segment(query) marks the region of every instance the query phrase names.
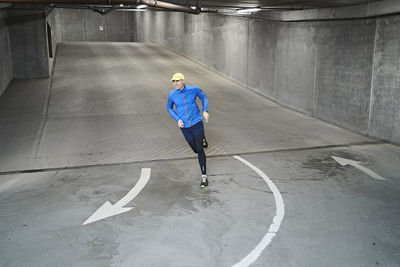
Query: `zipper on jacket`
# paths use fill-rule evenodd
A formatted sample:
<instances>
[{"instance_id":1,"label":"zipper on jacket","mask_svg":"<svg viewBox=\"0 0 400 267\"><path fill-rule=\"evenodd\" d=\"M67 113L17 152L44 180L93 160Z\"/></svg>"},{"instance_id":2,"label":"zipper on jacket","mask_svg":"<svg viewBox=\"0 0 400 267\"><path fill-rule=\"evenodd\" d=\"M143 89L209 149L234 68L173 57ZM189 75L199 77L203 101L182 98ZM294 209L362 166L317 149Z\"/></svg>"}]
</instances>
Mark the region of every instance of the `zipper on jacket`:
<instances>
[{"instance_id":1,"label":"zipper on jacket","mask_svg":"<svg viewBox=\"0 0 400 267\"><path fill-rule=\"evenodd\" d=\"M188 109L185 99L183 91L182 93L185 105L187 116L189 122L189 126L191 126L191 125L188 112Z\"/></svg>"}]
</instances>

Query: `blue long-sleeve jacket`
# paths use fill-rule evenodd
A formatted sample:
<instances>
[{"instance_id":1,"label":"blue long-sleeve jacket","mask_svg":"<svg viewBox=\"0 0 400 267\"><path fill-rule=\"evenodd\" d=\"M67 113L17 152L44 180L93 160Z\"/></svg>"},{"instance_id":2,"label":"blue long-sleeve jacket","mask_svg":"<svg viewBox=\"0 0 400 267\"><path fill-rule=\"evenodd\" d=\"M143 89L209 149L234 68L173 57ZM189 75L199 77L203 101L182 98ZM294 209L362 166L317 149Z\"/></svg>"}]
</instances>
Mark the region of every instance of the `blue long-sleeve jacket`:
<instances>
[{"instance_id":1,"label":"blue long-sleeve jacket","mask_svg":"<svg viewBox=\"0 0 400 267\"><path fill-rule=\"evenodd\" d=\"M190 127L196 124L197 122L202 121L202 115L198 106L196 102L196 97L199 97L202 102L203 108L203 112L208 112L208 99L205 93L199 88L195 86L189 85L184 85L184 88L181 90L176 89L170 92L168 96L168 100L166 108L170 115L177 121L182 120L184 124L184 128ZM173 105L175 105L176 111L174 110Z\"/></svg>"}]
</instances>

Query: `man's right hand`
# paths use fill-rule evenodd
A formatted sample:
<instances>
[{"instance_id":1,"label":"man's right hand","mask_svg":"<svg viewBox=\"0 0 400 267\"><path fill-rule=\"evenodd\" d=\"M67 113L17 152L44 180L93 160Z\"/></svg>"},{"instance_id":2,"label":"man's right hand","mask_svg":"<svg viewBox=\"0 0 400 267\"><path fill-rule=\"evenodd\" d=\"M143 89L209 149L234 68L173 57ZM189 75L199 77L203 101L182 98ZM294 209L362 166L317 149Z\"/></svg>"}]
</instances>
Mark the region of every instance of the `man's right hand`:
<instances>
[{"instance_id":1,"label":"man's right hand","mask_svg":"<svg viewBox=\"0 0 400 267\"><path fill-rule=\"evenodd\" d=\"M180 120L178 121L178 125L180 128L184 127L184 124L182 120Z\"/></svg>"}]
</instances>

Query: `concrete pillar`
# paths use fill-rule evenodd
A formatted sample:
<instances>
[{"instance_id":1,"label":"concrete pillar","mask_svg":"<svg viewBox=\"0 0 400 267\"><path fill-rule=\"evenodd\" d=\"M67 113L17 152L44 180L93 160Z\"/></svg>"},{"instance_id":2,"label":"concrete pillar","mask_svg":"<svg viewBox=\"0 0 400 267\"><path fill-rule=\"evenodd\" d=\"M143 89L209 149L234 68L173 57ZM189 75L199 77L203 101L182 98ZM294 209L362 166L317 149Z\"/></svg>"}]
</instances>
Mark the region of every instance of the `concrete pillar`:
<instances>
[{"instance_id":1,"label":"concrete pillar","mask_svg":"<svg viewBox=\"0 0 400 267\"><path fill-rule=\"evenodd\" d=\"M45 12L36 5L35 4L34 9L22 9L30 7L27 5L17 5L12 9L8 10L8 19L9 31L13 68L13 78L45 78L49 76L48 59ZM21 9L16 8L21 7Z\"/></svg>"},{"instance_id":2,"label":"concrete pillar","mask_svg":"<svg viewBox=\"0 0 400 267\"><path fill-rule=\"evenodd\" d=\"M8 27L6 23L6 10L0 10L0 53L1 57L0 64L0 96L4 92L10 82L12 78L12 67L11 56L10 45L9 40Z\"/></svg>"}]
</instances>

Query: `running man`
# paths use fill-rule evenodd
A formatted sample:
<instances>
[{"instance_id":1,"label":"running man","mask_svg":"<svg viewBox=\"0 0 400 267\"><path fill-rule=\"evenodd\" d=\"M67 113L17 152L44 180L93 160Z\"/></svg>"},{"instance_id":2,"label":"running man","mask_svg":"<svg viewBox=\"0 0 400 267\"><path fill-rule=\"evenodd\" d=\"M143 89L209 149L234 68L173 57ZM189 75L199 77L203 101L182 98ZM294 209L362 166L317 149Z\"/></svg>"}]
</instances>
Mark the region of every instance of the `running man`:
<instances>
[{"instance_id":1,"label":"running man","mask_svg":"<svg viewBox=\"0 0 400 267\"><path fill-rule=\"evenodd\" d=\"M197 154L202 176L200 187L208 187L208 179L206 173L206 156L203 148L204 128L202 115L196 101L196 96L202 101L203 109L203 115L207 124L209 119L208 108L208 99L205 93L198 87L191 85L185 85L183 73L175 73L171 80L175 89L168 94L167 110L173 119L175 119L191 149ZM176 111L174 110L173 105L175 106Z\"/></svg>"}]
</instances>

